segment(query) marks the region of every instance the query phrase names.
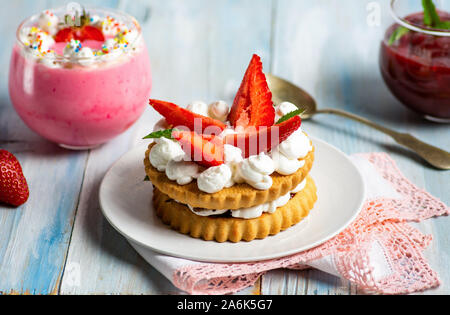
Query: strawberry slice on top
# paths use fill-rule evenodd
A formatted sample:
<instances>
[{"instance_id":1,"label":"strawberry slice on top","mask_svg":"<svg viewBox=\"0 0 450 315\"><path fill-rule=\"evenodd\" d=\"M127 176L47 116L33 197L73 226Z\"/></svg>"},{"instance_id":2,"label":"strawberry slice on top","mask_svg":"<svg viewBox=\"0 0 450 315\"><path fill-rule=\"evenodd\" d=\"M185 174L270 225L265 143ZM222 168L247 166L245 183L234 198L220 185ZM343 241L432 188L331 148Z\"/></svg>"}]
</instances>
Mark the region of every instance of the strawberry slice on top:
<instances>
[{"instance_id":1,"label":"strawberry slice on top","mask_svg":"<svg viewBox=\"0 0 450 315\"><path fill-rule=\"evenodd\" d=\"M267 153L289 138L292 134L300 128L302 123L300 116L295 116L284 122L270 127L261 127L246 133L228 135L224 141L227 144L232 145L241 149L245 158L262 153Z\"/></svg>"},{"instance_id":2,"label":"strawberry slice on top","mask_svg":"<svg viewBox=\"0 0 450 315\"><path fill-rule=\"evenodd\" d=\"M222 122L209 117L204 116L196 114L186 109L180 107L172 103L156 100L150 100L150 105L159 113L165 118L168 124L174 127L187 127L190 131L194 131L199 134L212 135L220 135L227 126Z\"/></svg>"},{"instance_id":3,"label":"strawberry slice on top","mask_svg":"<svg viewBox=\"0 0 450 315\"><path fill-rule=\"evenodd\" d=\"M275 116L275 111L272 100L272 94L268 86L265 74L263 72L263 66L260 57L255 54L252 59L246 72L239 90L236 96L228 118L231 123L234 127L241 127L245 128L249 126L260 127L269 127L274 124Z\"/></svg>"},{"instance_id":4,"label":"strawberry slice on top","mask_svg":"<svg viewBox=\"0 0 450 315\"><path fill-rule=\"evenodd\" d=\"M55 35L54 40L57 42L69 42L74 39L75 39L75 33L73 29L71 28L66 28L59 30L57 34Z\"/></svg>"},{"instance_id":5,"label":"strawberry slice on top","mask_svg":"<svg viewBox=\"0 0 450 315\"><path fill-rule=\"evenodd\" d=\"M91 26L87 25L89 26L84 26L81 30L81 40L93 40L103 42L105 41L105 37L102 31L99 29L93 26Z\"/></svg>"},{"instance_id":6,"label":"strawberry slice on top","mask_svg":"<svg viewBox=\"0 0 450 315\"><path fill-rule=\"evenodd\" d=\"M89 40L99 41L100 42L104 42L105 38L101 30L93 26L86 25L88 26L83 26L79 28L75 27L71 27L62 29L56 34L54 38L56 42L69 42L74 39L75 40L79 40L82 42Z\"/></svg>"},{"instance_id":7,"label":"strawberry slice on top","mask_svg":"<svg viewBox=\"0 0 450 315\"><path fill-rule=\"evenodd\" d=\"M172 137L179 142L184 152L191 157L191 160L196 163L207 168L217 166L224 164L224 145L221 139L214 136L208 136L200 135L194 132L180 131L172 131Z\"/></svg>"}]
</instances>

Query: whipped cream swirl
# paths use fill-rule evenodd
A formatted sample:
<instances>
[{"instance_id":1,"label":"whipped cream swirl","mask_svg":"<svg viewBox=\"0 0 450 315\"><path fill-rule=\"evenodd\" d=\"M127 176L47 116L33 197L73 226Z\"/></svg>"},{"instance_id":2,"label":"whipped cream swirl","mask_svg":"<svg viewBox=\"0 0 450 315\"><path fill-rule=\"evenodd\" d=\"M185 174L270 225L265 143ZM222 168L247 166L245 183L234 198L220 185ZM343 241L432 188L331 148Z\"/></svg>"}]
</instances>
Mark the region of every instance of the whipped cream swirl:
<instances>
[{"instance_id":1,"label":"whipped cream swirl","mask_svg":"<svg viewBox=\"0 0 450 315\"><path fill-rule=\"evenodd\" d=\"M84 66L92 65L91 64L95 62L94 57L94 53L92 49L87 47L83 47L81 42L78 40L71 40L65 47L63 51L63 55L67 58Z\"/></svg>"},{"instance_id":2,"label":"whipped cream swirl","mask_svg":"<svg viewBox=\"0 0 450 315\"><path fill-rule=\"evenodd\" d=\"M209 108L207 104L201 101L195 101L191 103L187 106L187 108L188 110L196 114L208 117Z\"/></svg>"},{"instance_id":3,"label":"whipped cream swirl","mask_svg":"<svg viewBox=\"0 0 450 315\"><path fill-rule=\"evenodd\" d=\"M166 167L166 175L170 180L175 181L180 185L186 185L190 183L195 179L197 179L200 175L200 167L198 164L188 161L181 161L171 160Z\"/></svg>"},{"instance_id":4,"label":"whipped cream swirl","mask_svg":"<svg viewBox=\"0 0 450 315\"><path fill-rule=\"evenodd\" d=\"M239 176L247 183L256 189L261 190L267 190L271 188L273 183L272 179L270 175L275 172L275 162L267 155L263 153L256 156L252 156L240 163L238 171Z\"/></svg>"},{"instance_id":5,"label":"whipped cream swirl","mask_svg":"<svg viewBox=\"0 0 450 315\"><path fill-rule=\"evenodd\" d=\"M156 140L149 157L151 163L157 170L161 172L165 172L169 164L172 160L177 161L181 161L185 157L185 153L177 142L165 138L161 138Z\"/></svg>"},{"instance_id":6,"label":"whipped cream swirl","mask_svg":"<svg viewBox=\"0 0 450 315\"><path fill-rule=\"evenodd\" d=\"M287 194L281 197L274 201L253 207L236 210L206 210L196 211L196 209L189 205L187 205L190 210L196 215L205 217L221 215L230 212L233 218L250 219L258 218L265 213L274 213L277 209L286 205L291 199L291 194L296 194L302 191L306 188L307 180L306 178L304 181L297 186L294 190Z\"/></svg>"},{"instance_id":7,"label":"whipped cream swirl","mask_svg":"<svg viewBox=\"0 0 450 315\"><path fill-rule=\"evenodd\" d=\"M234 184L232 179L233 175L231 170L229 166L225 164L215 167L211 167L201 173L197 180L198 188L202 191L212 194L220 191L225 188L230 187Z\"/></svg>"},{"instance_id":8,"label":"whipped cream swirl","mask_svg":"<svg viewBox=\"0 0 450 315\"><path fill-rule=\"evenodd\" d=\"M20 41L26 46L26 51L33 56L38 57L43 57L49 52L51 48L55 43L53 37L46 32L36 27L25 27L20 30L19 37Z\"/></svg>"},{"instance_id":9,"label":"whipped cream swirl","mask_svg":"<svg viewBox=\"0 0 450 315\"><path fill-rule=\"evenodd\" d=\"M58 16L57 16L52 12L50 10L46 10L39 15L38 22L38 27L45 32L46 32L50 34L56 34L58 30L59 20Z\"/></svg>"},{"instance_id":10,"label":"whipped cream swirl","mask_svg":"<svg viewBox=\"0 0 450 315\"><path fill-rule=\"evenodd\" d=\"M230 112L230 108L226 102L222 101L218 101L209 105L209 115L211 118L219 120L223 122L227 122L226 121Z\"/></svg>"},{"instance_id":11,"label":"whipped cream swirl","mask_svg":"<svg viewBox=\"0 0 450 315\"><path fill-rule=\"evenodd\" d=\"M275 119L275 123L282 118L282 117L299 109L295 104L288 102L284 102L276 106L275 111L276 114Z\"/></svg>"},{"instance_id":12,"label":"whipped cream swirl","mask_svg":"<svg viewBox=\"0 0 450 315\"><path fill-rule=\"evenodd\" d=\"M305 161L299 159L304 159L313 149L310 139L306 135L301 128L296 131L286 140L272 150L270 154L276 166L276 172L282 175L291 175L295 173L305 165ZM283 102L275 108L276 114L276 121L277 121L284 116L294 111L298 110L298 107L291 103L287 102Z\"/></svg>"}]
</instances>

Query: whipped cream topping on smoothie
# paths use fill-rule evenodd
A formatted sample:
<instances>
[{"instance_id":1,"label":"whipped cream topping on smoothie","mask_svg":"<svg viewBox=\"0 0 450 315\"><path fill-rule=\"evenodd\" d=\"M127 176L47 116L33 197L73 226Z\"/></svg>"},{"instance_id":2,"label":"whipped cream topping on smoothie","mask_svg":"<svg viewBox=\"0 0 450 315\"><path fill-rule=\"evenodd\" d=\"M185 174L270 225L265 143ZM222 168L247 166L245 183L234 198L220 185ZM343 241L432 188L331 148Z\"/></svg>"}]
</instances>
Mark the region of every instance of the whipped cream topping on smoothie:
<instances>
[{"instance_id":1,"label":"whipped cream topping on smoothie","mask_svg":"<svg viewBox=\"0 0 450 315\"><path fill-rule=\"evenodd\" d=\"M82 43L78 40L71 40L65 47L63 51L63 57L67 58L75 63L78 63L83 66L89 66L95 62L94 58L95 54L91 48L87 47L83 47Z\"/></svg>"},{"instance_id":2,"label":"whipped cream topping on smoothie","mask_svg":"<svg viewBox=\"0 0 450 315\"><path fill-rule=\"evenodd\" d=\"M33 55L44 58L49 52L54 52L50 49L55 43L53 37L46 32L41 29L37 27L24 27L19 32L19 39L26 47L28 52Z\"/></svg>"},{"instance_id":3,"label":"whipped cream topping on smoothie","mask_svg":"<svg viewBox=\"0 0 450 315\"><path fill-rule=\"evenodd\" d=\"M224 164L206 169L197 165L186 155L177 141L171 140L165 138L157 139L150 153L150 163L161 172L165 172L169 179L176 181L181 185L187 185L196 179L198 187L201 191L212 194L220 191L225 188L231 187L235 184L245 183L259 190L269 190L273 184L271 175L276 172L282 175L291 175L295 173L305 165L305 161L299 160L305 158L313 149L310 138L299 128L296 132L269 153L263 153L244 159L241 149L230 145L224 145ZM216 102L209 105L199 100L188 105L188 109L198 114L212 118L225 117L225 113L229 113L230 107L223 101ZM277 115L283 116L298 109L295 105L290 103L283 103L276 107ZM167 129L167 123L163 118L155 127L155 131ZM237 133L233 128L229 127L218 137L223 138L227 135Z\"/></svg>"},{"instance_id":4,"label":"whipped cream topping on smoothie","mask_svg":"<svg viewBox=\"0 0 450 315\"><path fill-rule=\"evenodd\" d=\"M48 33L49 34L55 34L58 32L59 28L58 26L60 21L58 17L51 11L49 10L45 10L47 11L44 11L39 15L38 24L37 26L43 31Z\"/></svg>"},{"instance_id":5,"label":"whipped cream topping on smoothie","mask_svg":"<svg viewBox=\"0 0 450 315\"><path fill-rule=\"evenodd\" d=\"M103 43L95 40L90 40L82 41L74 39L66 42L57 42L55 39L60 31L71 27L63 23L65 17L59 17L50 10L46 10L39 15L34 25L22 27L19 31L18 38L24 47L24 51L27 55L36 59L41 63L50 67L63 67L63 64L80 65L78 66L88 67L100 62L110 61L121 56L134 52L141 44L140 35L135 20L133 26L127 26L124 21L120 21L110 16L102 17L95 15L89 18L89 27L93 27L100 31L105 39Z\"/></svg>"}]
</instances>

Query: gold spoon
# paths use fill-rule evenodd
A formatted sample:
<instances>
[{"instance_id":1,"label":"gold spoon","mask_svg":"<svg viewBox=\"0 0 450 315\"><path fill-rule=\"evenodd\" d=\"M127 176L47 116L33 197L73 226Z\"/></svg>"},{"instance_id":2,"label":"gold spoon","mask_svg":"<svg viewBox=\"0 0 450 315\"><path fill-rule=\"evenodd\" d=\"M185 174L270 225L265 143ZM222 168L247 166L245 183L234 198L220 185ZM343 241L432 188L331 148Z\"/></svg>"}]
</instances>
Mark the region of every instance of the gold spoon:
<instances>
[{"instance_id":1,"label":"gold spoon","mask_svg":"<svg viewBox=\"0 0 450 315\"><path fill-rule=\"evenodd\" d=\"M305 91L291 83L272 74L267 74L268 83L273 95L273 100L276 105L282 102L287 101L302 107L305 111L302 115L302 119L308 119L317 114L333 114L345 117L367 125L380 131L390 136L399 144L412 150L433 166L439 169L450 170L450 153L421 141L410 134L400 133L388 128L384 127L366 119L344 111L335 109L324 109L318 110L315 100Z\"/></svg>"}]
</instances>

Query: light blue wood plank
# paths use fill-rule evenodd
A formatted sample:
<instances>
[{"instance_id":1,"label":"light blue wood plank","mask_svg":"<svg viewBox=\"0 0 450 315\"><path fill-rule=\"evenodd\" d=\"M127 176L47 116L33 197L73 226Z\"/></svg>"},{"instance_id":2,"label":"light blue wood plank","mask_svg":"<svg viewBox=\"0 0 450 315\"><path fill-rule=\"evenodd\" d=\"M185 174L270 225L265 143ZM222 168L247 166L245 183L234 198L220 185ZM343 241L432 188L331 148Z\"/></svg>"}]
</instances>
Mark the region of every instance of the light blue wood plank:
<instances>
[{"instance_id":1,"label":"light blue wood plank","mask_svg":"<svg viewBox=\"0 0 450 315\"><path fill-rule=\"evenodd\" d=\"M115 231L103 217L99 206L98 191L101 180L111 165L122 155L130 149L130 140L133 130L129 130L126 134L97 150L91 152L86 170L86 174L72 238L71 246L68 257L66 270L63 279L61 289L61 294L149 294L156 291L173 294L178 292L167 280L142 259L138 255L121 235ZM150 283L152 290L148 289Z\"/></svg>"},{"instance_id":2,"label":"light blue wood plank","mask_svg":"<svg viewBox=\"0 0 450 315\"><path fill-rule=\"evenodd\" d=\"M262 294L265 295L269 294L282 295L346 295L351 294L354 287L347 281L331 276L319 271L310 269L312 270L299 271L289 270L279 270L271 271L263 277L262 286Z\"/></svg>"},{"instance_id":3,"label":"light blue wood plank","mask_svg":"<svg viewBox=\"0 0 450 315\"><path fill-rule=\"evenodd\" d=\"M262 295L304 295L307 290L307 271L294 271L281 269L268 272L263 278L262 283Z\"/></svg>"},{"instance_id":4,"label":"light blue wood plank","mask_svg":"<svg viewBox=\"0 0 450 315\"><path fill-rule=\"evenodd\" d=\"M331 276L327 274L317 270L309 270L306 275L307 283L307 289L306 294L311 295L348 295L352 293L353 287L349 282L334 276Z\"/></svg>"},{"instance_id":5,"label":"light blue wood plank","mask_svg":"<svg viewBox=\"0 0 450 315\"><path fill-rule=\"evenodd\" d=\"M4 71L1 78L0 133L0 147L15 153L21 161L30 186L31 196L26 206L14 211L9 208L0 207L0 225L3 232L0 237L0 291L4 293L25 293L40 294L57 293L62 276L76 209L88 153L74 153L62 150L40 138L32 132L22 123L10 105L7 89L7 71ZM1 33L9 44L7 48L3 49L0 62L7 70L9 62L9 54L14 41L14 33L10 29L16 26L26 17L47 8L61 5L60 1L32 1L15 1L6 15L2 16ZM120 1L97 1L93 4L114 7L118 6ZM137 256L130 248L131 256ZM127 246L124 240L118 243ZM92 3L95 1L85 1L84 3Z\"/></svg>"}]
</instances>

